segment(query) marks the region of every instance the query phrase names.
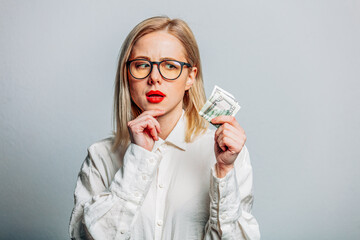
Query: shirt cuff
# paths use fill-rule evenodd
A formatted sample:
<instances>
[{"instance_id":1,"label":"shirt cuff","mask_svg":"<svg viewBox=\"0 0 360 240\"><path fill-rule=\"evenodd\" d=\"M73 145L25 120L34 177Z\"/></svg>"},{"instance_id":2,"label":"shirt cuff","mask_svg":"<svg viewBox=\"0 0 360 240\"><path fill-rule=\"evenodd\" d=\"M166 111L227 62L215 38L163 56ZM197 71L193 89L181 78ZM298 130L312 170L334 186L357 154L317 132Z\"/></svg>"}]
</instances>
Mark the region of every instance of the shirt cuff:
<instances>
[{"instance_id":1,"label":"shirt cuff","mask_svg":"<svg viewBox=\"0 0 360 240\"><path fill-rule=\"evenodd\" d=\"M110 190L116 194L119 197L129 202L135 203L136 205L140 205L143 201L148 191L157 169L161 159L161 156L156 153L147 150L135 144L131 143L125 153L123 161L123 167L118 170L110 187Z\"/></svg>"},{"instance_id":2,"label":"shirt cuff","mask_svg":"<svg viewBox=\"0 0 360 240\"><path fill-rule=\"evenodd\" d=\"M239 219L241 215L241 198L239 188L237 182L236 176L236 172L235 168L229 171L226 176L222 178L218 178L216 175L215 165L211 168L210 195L210 222L220 226L222 232L226 231L227 228L230 228L230 225Z\"/></svg>"}]
</instances>

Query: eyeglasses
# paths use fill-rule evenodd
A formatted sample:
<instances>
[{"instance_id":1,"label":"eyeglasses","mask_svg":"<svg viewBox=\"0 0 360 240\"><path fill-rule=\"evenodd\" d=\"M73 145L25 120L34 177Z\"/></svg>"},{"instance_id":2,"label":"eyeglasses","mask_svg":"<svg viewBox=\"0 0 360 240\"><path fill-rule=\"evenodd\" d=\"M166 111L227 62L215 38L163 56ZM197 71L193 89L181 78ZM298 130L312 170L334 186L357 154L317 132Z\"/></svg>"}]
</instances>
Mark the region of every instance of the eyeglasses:
<instances>
[{"instance_id":1,"label":"eyeglasses","mask_svg":"<svg viewBox=\"0 0 360 240\"><path fill-rule=\"evenodd\" d=\"M165 60L158 62L154 61L152 62L148 60L144 59L133 59L135 60L127 61L127 65L131 75L133 77L136 79L143 79L149 76L152 71L154 63L158 65L158 70L161 76L165 79L170 80L175 80L181 75L183 68L184 65L188 67L193 67L188 63L187 63L175 60Z\"/></svg>"}]
</instances>

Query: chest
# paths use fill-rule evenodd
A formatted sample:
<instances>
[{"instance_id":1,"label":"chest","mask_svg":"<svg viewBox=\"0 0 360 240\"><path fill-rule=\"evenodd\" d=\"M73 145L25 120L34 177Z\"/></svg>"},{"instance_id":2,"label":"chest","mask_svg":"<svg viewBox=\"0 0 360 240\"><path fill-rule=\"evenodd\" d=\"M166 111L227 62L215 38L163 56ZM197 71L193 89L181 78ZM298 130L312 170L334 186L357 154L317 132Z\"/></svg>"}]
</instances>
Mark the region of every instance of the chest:
<instances>
[{"instance_id":1,"label":"chest","mask_svg":"<svg viewBox=\"0 0 360 240\"><path fill-rule=\"evenodd\" d=\"M208 219L209 213L209 204L210 170L214 160L211 153L207 153L199 151L183 151L171 148L173 146L166 146L161 149L162 158L155 177L151 185L148 193L141 208L141 216L146 222L164 225L176 222L176 225L184 225L178 223L195 222L199 225L204 225Z\"/></svg>"}]
</instances>

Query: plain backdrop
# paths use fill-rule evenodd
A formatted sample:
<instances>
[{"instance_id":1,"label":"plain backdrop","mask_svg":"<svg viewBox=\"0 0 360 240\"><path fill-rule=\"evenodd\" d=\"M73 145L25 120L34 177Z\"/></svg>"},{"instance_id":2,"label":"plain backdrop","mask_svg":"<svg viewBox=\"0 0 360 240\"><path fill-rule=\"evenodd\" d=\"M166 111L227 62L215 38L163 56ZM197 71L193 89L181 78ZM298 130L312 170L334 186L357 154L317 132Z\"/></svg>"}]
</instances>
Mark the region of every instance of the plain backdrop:
<instances>
[{"instance_id":1,"label":"plain backdrop","mask_svg":"<svg viewBox=\"0 0 360 240\"><path fill-rule=\"evenodd\" d=\"M0 239L68 239L68 225L73 203L73 193L78 172L91 144L112 134L113 89L119 49L128 32L140 21L155 15L167 15L172 18L181 18L188 22L196 37L200 48L207 97L215 84L234 94L242 107L236 117L247 133L247 143L254 170L254 189L255 199L253 212L260 225L262 239L317 239L360 239L360 128L360 0L244 1L167 1L163 0L113 1L32 1L0 0L0 172Z\"/></svg>"}]
</instances>

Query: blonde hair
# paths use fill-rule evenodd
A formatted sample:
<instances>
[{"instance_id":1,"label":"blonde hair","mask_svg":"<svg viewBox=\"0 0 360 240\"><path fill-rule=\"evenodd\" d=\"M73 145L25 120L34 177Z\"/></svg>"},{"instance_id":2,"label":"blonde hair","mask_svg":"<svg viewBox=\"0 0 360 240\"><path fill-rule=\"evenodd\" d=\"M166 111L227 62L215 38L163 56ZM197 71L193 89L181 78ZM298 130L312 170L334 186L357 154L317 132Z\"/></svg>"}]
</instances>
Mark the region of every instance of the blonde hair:
<instances>
[{"instance_id":1,"label":"blonde hair","mask_svg":"<svg viewBox=\"0 0 360 240\"><path fill-rule=\"evenodd\" d=\"M166 31L179 39L185 49L185 58L189 64L197 68L197 76L191 88L185 92L183 100L183 107L187 121L186 125L185 142L191 142L199 135L207 130L208 124L198 113L203 105L205 104L206 98L203 83L202 73L199 50L194 36L188 25L182 19L172 19L162 16L149 18L136 25L126 38L121 48L116 76L115 82L114 103L114 114L113 119L115 140L112 147L114 152L119 146L124 149L129 144L130 140L127 123L139 115L141 111L131 99L127 75L127 68L126 63L128 60L135 42L143 36L156 31Z\"/></svg>"}]
</instances>

